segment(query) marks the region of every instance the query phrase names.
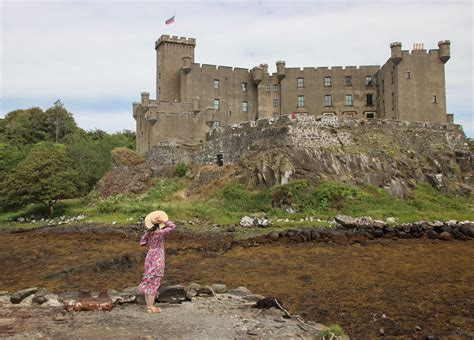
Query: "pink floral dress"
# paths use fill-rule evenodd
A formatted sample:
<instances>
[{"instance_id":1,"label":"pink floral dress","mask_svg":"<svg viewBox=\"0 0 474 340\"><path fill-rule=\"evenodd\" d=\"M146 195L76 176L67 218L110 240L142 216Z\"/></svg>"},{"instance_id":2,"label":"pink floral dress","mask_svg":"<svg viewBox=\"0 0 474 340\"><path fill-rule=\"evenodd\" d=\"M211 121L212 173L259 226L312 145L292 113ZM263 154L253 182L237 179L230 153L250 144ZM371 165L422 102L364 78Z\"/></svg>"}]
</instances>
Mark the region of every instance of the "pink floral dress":
<instances>
[{"instance_id":1,"label":"pink floral dress","mask_svg":"<svg viewBox=\"0 0 474 340\"><path fill-rule=\"evenodd\" d=\"M175 223L167 221L163 229L159 229L153 232L147 232L140 238L140 245L143 246L148 245L148 251L145 259L144 268L144 272L142 280L138 288L141 293L149 295L156 294L158 288L164 275L165 263L165 259L164 240L167 235L176 229Z\"/></svg>"}]
</instances>

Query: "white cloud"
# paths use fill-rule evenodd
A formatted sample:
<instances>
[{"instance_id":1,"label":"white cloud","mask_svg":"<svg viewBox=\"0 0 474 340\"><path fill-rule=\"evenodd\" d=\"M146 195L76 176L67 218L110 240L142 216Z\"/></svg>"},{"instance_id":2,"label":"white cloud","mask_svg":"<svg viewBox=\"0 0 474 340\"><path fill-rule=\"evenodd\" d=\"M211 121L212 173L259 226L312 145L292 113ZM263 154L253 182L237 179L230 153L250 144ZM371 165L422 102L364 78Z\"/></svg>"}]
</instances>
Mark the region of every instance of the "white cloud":
<instances>
[{"instance_id":1,"label":"white cloud","mask_svg":"<svg viewBox=\"0 0 474 340\"><path fill-rule=\"evenodd\" d=\"M108 1L94 2L34 1L22 2L4 1L1 5L1 81L2 101L11 98L72 98L86 101L99 101L103 98L139 98L140 92L146 90L154 94L155 55L153 42L163 33L197 38L196 62L249 68L263 62L268 63L273 71L275 60L284 59L289 67L382 64L389 58L389 42L402 41L404 49L410 49L413 42L424 42L427 49L436 48L438 40L451 39L452 58L446 65L448 113L473 113L472 5L470 1L292 1L284 2L262 1L229 1L215 2L205 1L149 2ZM87 119L102 121L101 115L107 116L110 111L89 107L96 114ZM164 20L176 13L176 23L170 26L164 25ZM131 103L119 111L130 110ZM129 122L123 124L134 124L129 112ZM462 118L468 125L469 119Z\"/></svg>"}]
</instances>

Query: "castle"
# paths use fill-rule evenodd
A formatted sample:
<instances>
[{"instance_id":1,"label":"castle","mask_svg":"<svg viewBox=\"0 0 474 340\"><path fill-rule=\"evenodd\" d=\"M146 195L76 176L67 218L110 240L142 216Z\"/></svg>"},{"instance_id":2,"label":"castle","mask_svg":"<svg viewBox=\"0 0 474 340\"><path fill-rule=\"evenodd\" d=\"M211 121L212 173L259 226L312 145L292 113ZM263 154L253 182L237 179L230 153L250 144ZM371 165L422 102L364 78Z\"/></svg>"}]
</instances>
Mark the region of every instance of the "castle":
<instances>
[{"instance_id":1,"label":"castle","mask_svg":"<svg viewBox=\"0 0 474 340\"><path fill-rule=\"evenodd\" d=\"M204 141L208 132L214 128L267 118L291 114L305 114L368 119L372 118L440 123L453 123L453 115L446 113L445 79L444 64L450 59L450 40L443 40L438 43L439 49L425 50L422 44L415 44L412 51L402 50L402 45L399 41L391 44L391 56L383 66L350 66L287 68L284 61L276 61L276 73L269 74L267 64L262 64L251 69L194 63L196 39L163 35L154 43L157 56L156 85L156 100L151 100L148 92L141 93L141 103L133 103L133 116L136 120L137 152L145 153L158 143L168 141L189 145L200 144Z\"/></svg>"}]
</instances>

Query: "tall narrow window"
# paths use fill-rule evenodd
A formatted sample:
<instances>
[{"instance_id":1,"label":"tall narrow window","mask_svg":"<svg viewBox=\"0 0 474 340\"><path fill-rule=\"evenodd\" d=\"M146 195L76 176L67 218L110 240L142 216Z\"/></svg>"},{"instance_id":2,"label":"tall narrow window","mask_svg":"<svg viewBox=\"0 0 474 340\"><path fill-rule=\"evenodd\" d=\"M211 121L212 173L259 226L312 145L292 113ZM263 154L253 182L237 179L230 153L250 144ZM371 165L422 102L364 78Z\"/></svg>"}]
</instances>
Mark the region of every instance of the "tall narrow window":
<instances>
[{"instance_id":1,"label":"tall narrow window","mask_svg":"<svg viewBox=\"0 0 474 340\"><path fill-rule=\"evenodd\" d=\"M304 86L304 78L300 77L301 78L297 78L297 88L303 88Z\"/></svg>"},{"instance_id":2,"label":"tall narrow window","mask_svg":"<svg viewBox=\"0 0 474 340\"><path fill-rule=\"evenodd\" d=\"M345 76L345 86L352 86L352 76Z\"/></svg>"},{"instance_id":3,"label":"tall narrow window","mask_svg":"<svg viewBox=\"0 0 474 340\"><path fill-rule=\"evenodd\" d=\"M438 103L437 95L433 95L432 98L432 103Z\"/></svg>"},{"instance_id":4,"label":"tall narrow window","mask_svg":"<svg viewBox=\"0 0 474 340\"><path fill-rule=\"evenodd\" d=\"M395 72L391 71L391 84L395 83L394 82L394 73Z\"/></svg>"},{"instance_id":5,"label":"tall narrow window","mask_svg":"<svg viewBox=\"0 0 474 340\"><path fill-rule=\"evenodd\" d=\"M242 111L244 112L248 112L248 103L247 101L243 101L242 104Z\"/></svg>"},{"instance_id":6,"label":"tall narrow window","mask_svg":"<svg viewBox=\"0 0 474 340\"><path fill-rule=\"evenodd\" d=\"M393 92L391 93L392 99L392 110L394 110L394 105L395 107L394 103L395 103L394 97L394 93Z\"/></svg>"},{"instance_id":7,"label":"tall narrow window","mask_svg":"<svg viewBox=\"0 0 474 340\"><path fill-rule=\"evenodd\" d=\"M351 94L347 94L346 96L345 94L345 106L353 106L353 99Z\"/></svg>"},{"instance_id":8,"label":"tall narrow window","mask_svg":"<svg viewBox=\"0 0 474 340\"><path fill-rule=\"evenodd\" d=\"M331 77L328 76L324 78L324 85L325 87L329 87L333 85L332 84Z\"/></svg>"},{"instance_id":9,"label":"tall narrow window","mask_svg":"<svg viewBox=\"0 0 474 340\"><path fill-rule=\"evenodd\" d=\"M276 92L280 89L279 88L278 84L274 84L273 87L273 91Z\"/></svg>"},{"instance_id":10,"label":"tall narrow window","mask_svg":"<svg viewBox=\"0 0 474 340\"><path fill-rule=\"evenodd\" d=\"M366 105L369 106L373 106L373 94L367 94L366 97Z\"/></svg>"},{"instance_id":11,"label":"tall narrow window","mask_svg":"<svg viewBox=\"0 0 474 340\"><path fill-rule=\"evenodd\" d=\"M406 79L411 79L411 73L412 72L408 71L406 73Z\"/></svg>"},{"instance_id":12,"label":"tall narrow window","mask_svg":"<svg viewBox=\"0 0 474 340\"><path fill-rule=\"evenodd\" d=\"M324 105L325 107L329 107L332 106L332 96L330 95L325 95L324 98Z\"/></svg>"},{"instance_id":13,"label":"tall narrow window","mask_svg":"<svg viewBox=\"0 0 474 340\"><path fill-rule=\"evenodd\" d=\"M265 92L270 92L270 85L266 84L268 85L265 85Z\"/></svg>"},{"instance_id":14,"label":"tall narrow window","mask_svg":"<svg viewBox=\"0 0 474 340\"><path fill-rule=\"evenodd\" d=\"M382 91L383 93L385 89L384 88L384 80L382 80Z\"/></svg>"},{"instance_id":15,"label":"tall narrow window","mask_svg":"<svg viewBox=\"0 0 474 340\"><path fill-rule=\"evenodd\" d=\"M305 100L304 96L298 96L297 107L305 107Z\"/></svg>"},{"instance_id":16,"label":"tall narrow window","mask_svg":"<svg viewBox=\"0 0 474 340\"><path fill-rule=\"evenodd\" d=\"M214 111L215 110L219 110L220 108L220 100L218 99L214 99L213 104Z\"/></svg>"},{"instance_id":17,"label":"tall narrow window","mask_svg":"<svg viewBox=\"0 0 474 340\"><path fill-rule=\"evenodd\" d=\"M273 107L278 107L278 99L273 99Z\"/></svg>"},{"instance_id":18,"label":"tall narrow window","mask_svg":"<svg viewBox=\"0 0 474 340\"><path fill-rule=\"evenodd\" d=\"M219 79L214 79L213 82L213 87L214 89L218 89L219 87Z\"/></svg>"},{"instance_id":19,"label":"tall narrow window","mask_svg":"<svg viewBox=\"0 0 474 340\"><path fill-rule=\"evenodd\" d=\"M365 79L365 85L368 86L372 86L373 84L373 80L372 76L366 76Z\"/></svg>"},{"instance_id":20,"label":"tall narrow window","mask_svg":"<svg viewBox=\"0 0 474 340\"><path fill-rule=\"evenodd\" d=\"M247 92L247 83L246 82L242 82L242 92Z\"/></svg>"}]
</instances>

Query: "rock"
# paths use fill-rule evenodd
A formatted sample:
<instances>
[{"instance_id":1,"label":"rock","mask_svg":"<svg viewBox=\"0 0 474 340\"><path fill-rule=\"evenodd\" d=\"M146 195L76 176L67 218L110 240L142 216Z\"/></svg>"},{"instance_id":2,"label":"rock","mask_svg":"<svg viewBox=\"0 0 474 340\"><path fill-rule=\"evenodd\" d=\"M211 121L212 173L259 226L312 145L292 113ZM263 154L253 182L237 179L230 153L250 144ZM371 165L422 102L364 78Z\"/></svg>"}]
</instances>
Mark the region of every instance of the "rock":
<instances>
[{"instance_id":1,"label":"rock","mask_svg":"<svg viewBox=\"0 0 474 340\"><path fill-rule=\"evenodd\" d=\"M122 291L121 293L124 294L138 295L141 293L138 290L138 286L132 286L134 287L130 287L123 290Z\"/></svg>"},{"instance_id":2,"label":"rock","mask_svg":"<svg viewBox=\"0 0 474 340\"><path fill-rule=\"evenodd\" d=\"M386 226L387 225L384 221L380 220L374 220L372 225L376 228L382 228Z\"/></svg>"},{"instance_id":3,"label":"rock","mask_svg":"<svg viewBox=\"0 0 474 340\"><path fill-rule=\"evenodd\" d=\"M231 225L227 227L226 231L229 232L235 232L236 229L234 225Z\"/></svg>"},{"instance_id":4,"label":"rock","mask_svg":"<svg viewBox=\"0 0 474 340\"><path fill-rule=\"evenodd\" d=\"M349 216L345 215L338 215L335 217L335 221L342 226L348 228L355 228L357 225L357 223L355 219Z\"/></svg>"},{"instance_id":5,"label":"rock","mask_svg":"<svg viewBox=\"0 0 474 340\"><path fill-rule=\"evenodd\" d=\"M227 290L227 286L224 284L215 284L211 285L212 290L217 294L225 293Z\"/></svg>"},{"instance_id":6,"label":"rock","mask_svg":"<svg viewBox=\"0 0 474 340\"><path fill-rule=\"evenodd\" d=\"M250 294L242 297L245 300L251 302L257 302L265 298L264 296L257 294Z\"/></svg>"},{"instance_id":7,"label":"rock","mask_svg":"<svg viewBox=\"0 0 474 340\"><path fill-rule=\"evenodd\" d=\"M46 289L44 288L39 288L37 292L35 293L32 302L38 304L42 304L44 303L49 300L45 297L48 293Z\"/></svg>"},{"instance_id":8,"label":"rock","mask_svg":"<svg viewBox=\"0 0 474 340\"><path fill-rule=\"evenodd\" d=\"M197 291L193 289L186 288L186 296L188 300L190 300L194 297L197 296Z\"/></svg>"},{"instance_id":9,"label":"rock","mask_svg":"<svg viewBox=\"0 0 474 340\"><path fill-rule=\"evenodd\" d=\"M157 302L174 303L182 303L180 302L185 301L189 300L186 295L186 290L183 286L179 285L174 285L176 286L163 286L158 289L158 296L156 299Z\"/></svg>"},{"instance_id":10,"label":"rock","mask_svg":"<svg viewBox=\"0 0 474 340\"><path fill-rule=\"evenodd\" d=\"M256 218L255 222L258 227L265 228L270 226L270 221L266 218Z\"/></svg>"},{"instance_id":11,"label":"rock","mask_svg":"<svg viewBox=\"0 0 474 340\"><path fill-rule=\"evenodd\" d=\"M243 297L243 296L253 294L245 287L237 287L239 288L232 289L227 292L229 294L238 296Z\"/></svg>"},{"instance_id":12,"label":"rock","mask_svg":"<svg viewBox=\"0 0 474 340\"><path fill-rule=\"evenodd\" d=\"M188 286L187 288L189 289L193 289L197 292L201 286L199 283L191 282Z\"/></svg>"},{"instance_id":13,"label":"rock","mask_svg":"<svg viewBox=\"0 0 474 340\"><path fill-rule=\"evenodd\" d=\"M387 223L392 224L397 223L399 219L395 217L387 217L386 220Z\"/></svg>"},{"instance_id":14,"label":"rock","mask_svg":"<svg viewBox=\"0 0 474 340\"><path fill-rule=\"evenodd\" d=\"M30 295L28 296L21 301L18 305L21 306L30 306L34 303L32 301L34 296L32 295Z\"/></svg>"},{"instance_id":15,"label":"rock","mask_svg":"<svg viewBox=\"0 0 474 340\"><path fill-rule=\"evenodd\" d=\"M455 239L459 240L463 240L463 241L467 240L467 238L460 230L456 229L454 231L453 229L452 235Z\"/></svg>"},{"instance_id":16,"label":"rock","mask_svg":"<svg viewBox=\"0 0 474 340\"><path fill-rule=\"evenodd\" d=\"M58 299L58 295L54 294L48 294L44 297L48 300L41 305L44 307L62 307L63 305Z\"/></svg>"},{"instance_id":17,"label":"rock","mask_svg":"<svg viewBox=\"0 0 474 340\"><path fill-rule=\"evenodd\" d=\"M116 292L111 292L110 294L109 292L110 300L111 298L113 304L117 304L132 303L136 301L136 295L123 292L119 292L115 293Z\"/></svg>"},{"instance_id":18,"label":"rock","mask_svg":"<svg viewBox=\"0 0 474 340\"><path fill-rule=\"evenodd\" d=\"M446 225L442 227L442 231L445 232L452 233L453 229L452 226Z\"/></svg>"},{"instance_id":19,"label":"rock","mask_svg":"<svg viewBox=\"0 0 474 340\"><path fill-rule=\"evenodd\" d=\"M203 296L212 295L212 291L208 288L210 287L205 286L201 286L197 291L197 294L201 296Z\"/></svg>"},{"instance_id":20,"label":"rock","mask_svg":"<svg viewBox=\"0 0 474 340\"><path fill-rule=\"evenodd\" d=\"M53 317L53 321L59 322L63 322L67 321L67 317L65 315L61 314L58 314Z\"/></svg>"},{"instance_id":21,"label":"rock","mask_svg":"<svg viewBox=\"0 0 474 340\"><path fill-rule=\"evenodd\" d=\"M379 229L375 229L374 231L373 229L372 235L377 238L379 238L383 236L384 234L383 230Z\"/></svg>"},{"instance_id":22,"label":"rock","mask_svg":"<svg viewBox=\"0 0 474 340\"><path fill-rule=\"evenodd\" d=\"M371 216L363 216L365 217L360 217L355 219L357 227L368 227L373 225L374 221Z\"/></svg>"},{"instance_id":23,"label":"rock","mask_svg":"<svg viewBox=\"0 0 474 340\"><path fill-rule=\"evenodd\" d=\"M443 231L439 236L440 239L445 240L445 241L450 240L452 239L452 235L449 232Z\"/></svg>"},{"instance_id":24,"label":"rock","mask_svg":"<svg viewBox=\"0 0 474 340\"><path fill-rule=\"evenodd\" d=\"M278 308L272 307L268 309L265 309L263 312L264 315L268 316L281 317L285 315L286 313L280 309Z\"/></svg>"},{"instance_id":25,"label":"rock","mask_svg":"<svg viewBox=\"0 0 474 340\"><path fill-rule=\"evenodd\" d=\"M22 300L31 295L36 293L38 291L38 287L34 287L32 288L24 289L16 292L11 295L10 300L12 303L17 304L21 302Z\"/></svg>"},{"instance_id":26,"label":"rock","mask_svg":"<svg viewBox=\"0 0 474 340\"><path fill-rule=\"evenodd\" d=\"M239 223L240 226L243 227L250 227L254 226L254 219L248 216L243 216L245 217L242 217Z\"/></svg>"},{"instance_id":27,"label":"rock","mask_svg":"<svg viewBox=\"0 0 474 340\"><path fill-rule=\"evenodd\" d=\"M268 237L269 239L273 241L277 241L279 238L279 234L277 232L273 232L269 234Z\"/></svg>"}]
</instances>

